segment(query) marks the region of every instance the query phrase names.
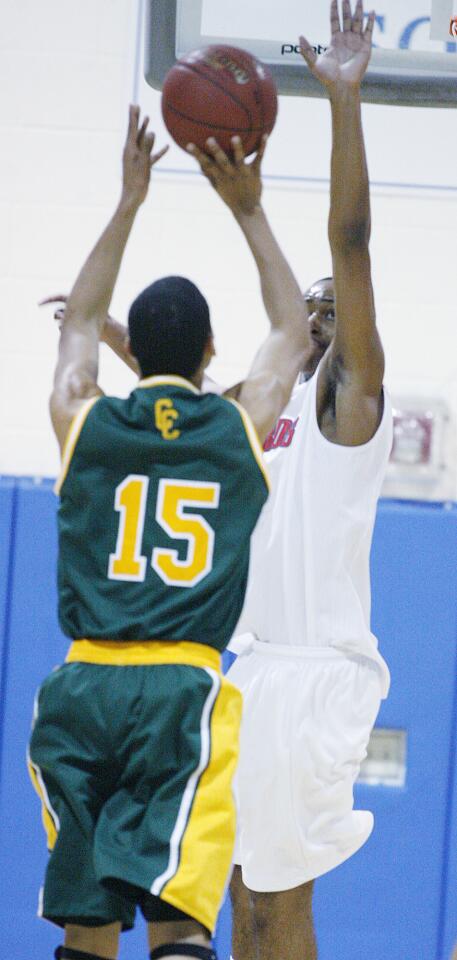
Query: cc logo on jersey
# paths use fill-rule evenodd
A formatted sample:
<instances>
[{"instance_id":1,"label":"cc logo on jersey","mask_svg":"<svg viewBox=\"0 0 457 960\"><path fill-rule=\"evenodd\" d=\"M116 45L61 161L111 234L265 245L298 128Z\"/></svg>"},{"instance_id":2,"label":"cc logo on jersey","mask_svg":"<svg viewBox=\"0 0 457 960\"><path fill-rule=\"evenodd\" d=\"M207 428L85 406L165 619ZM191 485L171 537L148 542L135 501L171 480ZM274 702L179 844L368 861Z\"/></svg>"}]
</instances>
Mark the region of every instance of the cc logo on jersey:
<instances>
[{"instance_id":1,"label":"cc logo on jersey","mask_svg":"<svg viewBox=\"0 0 457 960\"><path fill-rule=\"evenodd\" d=\"M173 401L169 398L161 398L155 402L154 410L155 416L155 425L165 440L172 440L177 439L180 435L180 431L173 428L174 422L179 418L179 413L173 406Z\"/></svg>"}]
</instances>

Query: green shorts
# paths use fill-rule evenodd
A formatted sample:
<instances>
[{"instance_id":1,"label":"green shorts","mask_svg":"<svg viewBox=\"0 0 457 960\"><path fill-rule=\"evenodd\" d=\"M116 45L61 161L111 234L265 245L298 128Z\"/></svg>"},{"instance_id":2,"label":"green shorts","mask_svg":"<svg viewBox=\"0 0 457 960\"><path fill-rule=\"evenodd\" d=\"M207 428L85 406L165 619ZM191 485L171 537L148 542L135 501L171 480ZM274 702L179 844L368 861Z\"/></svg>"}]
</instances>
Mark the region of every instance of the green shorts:
<instances>
[{"instance_id":1,"label":"green shorts","mask_svg":"<svg viewBox=\"0 0 457 960\"><path fill-rule=\"evenodd\" d=\"M38 692L29 755L29 771L42 803L42 813L50 852L42 903L42 916L60 925L71 923L93 926L119 921L125 930L133 926L136 907L152 896L193 918L212 932L222 900L231 863L235 829L235 815L231 786L237 760L241 694L212 666L197 666L181 662L173 650L172 660L125 666L96 662L67 662L48 677ZM165 644L150 642L148 648L192 648L209 649L197 644Z\"/></svg>"}]
</instances>

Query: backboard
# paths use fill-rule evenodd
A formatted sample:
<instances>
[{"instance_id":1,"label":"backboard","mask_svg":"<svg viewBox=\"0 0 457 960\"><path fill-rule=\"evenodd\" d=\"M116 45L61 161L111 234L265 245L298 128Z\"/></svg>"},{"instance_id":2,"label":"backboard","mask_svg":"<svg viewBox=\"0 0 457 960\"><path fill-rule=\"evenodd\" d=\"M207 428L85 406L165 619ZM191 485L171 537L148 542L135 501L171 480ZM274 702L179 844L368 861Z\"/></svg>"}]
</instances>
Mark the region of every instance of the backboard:
<instances>
[{"instance_id":1,"label":"backboard","mask_svg":"<svg viewBox=\"0 0 457 960\"><path fill-rule=\"evenodd\" d=\"M258 0L146 0L146 25L145 78L151 86L159 90L166 73L177 59L190 51L212 43L226 43L248 49L271 68L280 94L323 97L321 85L312 77L298 51L298 35L303 32L317 49L325 47L329 38L329 0L283 0L279 3ZM437 107L457 107L457 46L453 36L457 36L457 15L454 35L452 22L457 9L457 0L378 0L372 58L363 86L362 98L367 102Z\"/></svg>"}]
</instances>

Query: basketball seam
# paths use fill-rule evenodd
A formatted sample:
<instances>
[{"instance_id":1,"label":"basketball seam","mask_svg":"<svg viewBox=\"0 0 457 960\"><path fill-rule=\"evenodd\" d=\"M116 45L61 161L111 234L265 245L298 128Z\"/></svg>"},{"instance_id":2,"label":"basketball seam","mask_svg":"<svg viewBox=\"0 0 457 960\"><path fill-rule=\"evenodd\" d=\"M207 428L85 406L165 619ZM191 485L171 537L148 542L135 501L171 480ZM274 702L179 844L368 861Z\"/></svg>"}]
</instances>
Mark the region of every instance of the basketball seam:
<instances>
[{"instance_id":1,"label":"basketball seam","mask_svg":"<svg viewBox=\"0 0 457 960\"><path fill-rule=\"evenodd\" d=\"M234 125L225 126L220 123L212 123L206 120L198 120L178 110L167 102L166 106L167 110L179 117L197 125L218 130L217 129L249 134L254 133L263 132L264 128L260 127L249 126L249 128L238 127L232 126Z\"/></svg>"},{"instance_id":2,"label":"basketball seam","mask_svg":"<svg viewBox=\"0 0 457 960\"><path fill-rule=\"evenodd\" d=\"M200 70L193 64L186 63L181 65L218 88L243 110L247 116L249 122L252 126L252 115L250 109L230 91L221 83L220 83L213 77L209 78L205 73ZM206 121L199 121L202 125L206 125ZM216 126L213 124L208 124L208 126ZM251 80L255 78L250 77ZM225 129L230 129L229 127Z\"/></svg>"}]
</instances>

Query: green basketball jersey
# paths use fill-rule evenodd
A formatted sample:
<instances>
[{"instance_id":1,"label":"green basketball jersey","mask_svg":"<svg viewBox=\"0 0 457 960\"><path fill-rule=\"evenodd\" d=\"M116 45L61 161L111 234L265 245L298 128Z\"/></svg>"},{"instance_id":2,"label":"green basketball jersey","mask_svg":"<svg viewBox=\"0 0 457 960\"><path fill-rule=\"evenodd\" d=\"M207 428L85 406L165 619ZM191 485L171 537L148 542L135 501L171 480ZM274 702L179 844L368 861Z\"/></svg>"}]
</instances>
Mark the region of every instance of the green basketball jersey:
<instances>
[{"instance_id":1,"label":"green basketball jersey","mask_svg":"<svg viewBox=\"0 0 457 960\"><path fill-rule=\"evenodd\" d=\"M154 639L201 642L221 650L227 645L240 615L247 581L250 537L268 493L267 480L260 447L248 415L236 404L214 394L203 394L187 380L174 376L143 379L127 399L103 397L93 399L83 406L72 424L64 451L58 516L59 538L59 616L62 629L69 637L125 641Z\"/></svg>"}]
</instances>

